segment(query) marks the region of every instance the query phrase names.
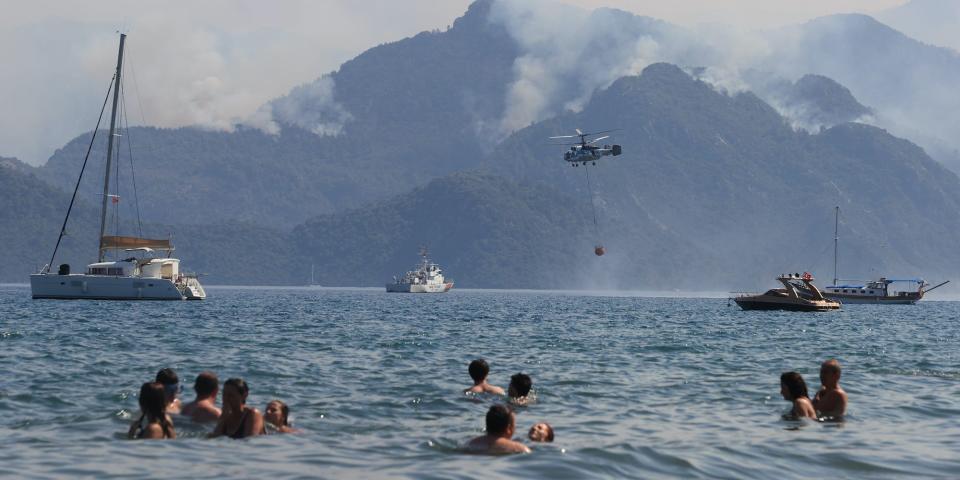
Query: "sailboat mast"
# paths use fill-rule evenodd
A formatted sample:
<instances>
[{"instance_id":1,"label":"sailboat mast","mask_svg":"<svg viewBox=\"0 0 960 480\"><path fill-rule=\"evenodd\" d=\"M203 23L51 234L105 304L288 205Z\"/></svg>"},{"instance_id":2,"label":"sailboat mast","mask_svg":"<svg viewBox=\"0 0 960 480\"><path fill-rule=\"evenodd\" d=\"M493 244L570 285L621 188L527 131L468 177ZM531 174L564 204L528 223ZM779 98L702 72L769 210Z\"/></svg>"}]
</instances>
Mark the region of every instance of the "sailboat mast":
<instances>
[{"instance_id":1,"label":"sailboat mast","mask_svg":"<svg viewBox=\"0 0 960 480\"><path fill-rule=\"evenodd\" d=\"M837 265L838 261L838 229L839 206L835 206L835 225L834 248L834 272L833 285L836 286L838 281L838 269Z\"/></svg>"},{"instance_id":2,"label":"sailboat mast","mask_svg":"<svg viewBox=\"0 0 960 480\"><path fill-rule=\"evenodd\" d=\"M98 262L104 261L104 236L106 225L106 218L109 196L110 175L112 159L118 102L120 91L121 78L124 43L126 35L120 33L120 39L118 56L115 79L115 84L113 96L111 119L108 139L106 164L101 211L100 236L98 254Z\"/></svg>"}]
</instances>

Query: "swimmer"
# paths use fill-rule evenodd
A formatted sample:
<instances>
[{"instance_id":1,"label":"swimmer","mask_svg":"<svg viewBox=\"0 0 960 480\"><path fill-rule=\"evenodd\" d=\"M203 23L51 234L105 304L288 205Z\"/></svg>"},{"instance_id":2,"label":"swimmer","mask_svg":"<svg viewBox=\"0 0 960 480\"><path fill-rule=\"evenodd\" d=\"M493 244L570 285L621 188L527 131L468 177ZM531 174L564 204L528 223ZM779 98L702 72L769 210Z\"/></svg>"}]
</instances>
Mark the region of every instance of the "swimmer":
<instances>
[{"instance_id":1,"label":"swimmer","mask_svg":"<svg viewBox=\"0 0 960 480\"><path fill-rule=\"evenodd\" d=\"M532 380L530 376L523 373L517 373L511 377L510 383L508 387L508 395L512 404L523 406L527 405L534 400L529 396L532 388Z\"/></svg>"},{"instance_id":2,"label":"swimmer","mask_svg":"<svg viewBox=\"0 0 960 480\"><path fill-rule=\"evenodd\" d=\"M464 449L472 453L493 454L530 453L530 448L512 439L515 429L515 417L513 413L506 405L494 405L489 408L485 418L486 428L486 434L470 440Z\"/></svg>"},{"instance_id":3,"label":"swimmer","mask_svg":"<svg viewBox=\"0 0 960 480\"><path fill-rule=\"evenodd\" d=\"M834 359L826 360L821 366L820 373L821 387L812 402L815 409L823 416L839 418L844 415L848 399L846 392L839 386L839 382L841 375L841 367L838 361Z\"/></svg>"},{"instance_id":4,"label":"swimmer","mask_svg":"<svg viewBox=\"0 0 960 480\"><path fill-rule=\"evenodd\" d=\"M237 439L260 435L265 433L263 415L256 409L245 404L250 389L243 380L238 378L232 378L224 382L222 394L223 410L218 423L210 437L226 436L232 438Z\"/></svg>"},{"instance_id":5,"label":"swimmer","mask_svg":"<svg viewBox=\"0 0 960 480\"><path fill-rule=\"evenodd\" d=\"M542 422L536 424L531 427L528 433L528 437L531 441L538 442L554 442L554 430L549 424Z\"/></svg>"},{"instance_id":6,"label":"swimmer","mask_svg":"<svg viewBox=\"0 0 960 480\"><path fill-rule=\"evenodd\" d=\"M181 410L181 415L190 417L192 421L199 423L205 423L216 422L222 414L221 409L216 407L216 400L219 389L217 375L211 372L202 372L196 377L194 388L196 395L196 399L189 403L185 404Z\"/></svg>"},{"instance_id":7,"label":"swimmer","mask_svg":"<svg viewBox=\"0 0 960 480\"><path fill-rule=\"evenodd\" d=\"M790 416L798 418L810 418L817 419L816 412L809 398L806 384L801 375L796 372L786 372L781 375L781 393L784 399L792 402L793 406Z\"/></svg>"},{"instance_id":8,"label":"swimmer","mask_svg":"<svg viewBox=\"0 0 960 480\"><path fill-rule=\"evenodd\" d=\"M157 382L147 382L142 385L139 396L139 404L141 411L140 417L132 423L128 432L128 438L135 439L173 439L177 437L172 421L165 410L166 402L164 386Z\"/></svg>"},{"instance_id":9,"label":"swimmer","mask_svg":"<svg viewBox=\"0 0 960 480\"><path fill-rule=\"evenodd\" d=\"M487 379L489 372L489 365L484 359L476 359L469 364L468 371L475 384L463 392L466 393L486 393L498 395L504 395L505 391L501 388L487 383Z\"/></svg>"},{"instance_id":10,"label":"swimmer","mask_svg":"<svg viewBox=\"0 0 960 480\"><path fill-rule=\"evenodd\" d=\"M273 400L267 404L263 417L266 426L278 433L299 433L299 430L291 427L288 420L290 410L287 404L279 400Z\"/></svg>"},{"instance_id":11,"label":"swimmer","mask_svg":"<svg viewBox=\"0 0 960 480\"><path fill-rule=\"evenodd\" d=\"M175 371L169 368L164 368L157 373L156 377L156 381L164 386L167 401L166 410L168 414L179 414L181 410L181 401L177 396L182 389L180 385L179 379Z\"/></svg>"}]
</instances>

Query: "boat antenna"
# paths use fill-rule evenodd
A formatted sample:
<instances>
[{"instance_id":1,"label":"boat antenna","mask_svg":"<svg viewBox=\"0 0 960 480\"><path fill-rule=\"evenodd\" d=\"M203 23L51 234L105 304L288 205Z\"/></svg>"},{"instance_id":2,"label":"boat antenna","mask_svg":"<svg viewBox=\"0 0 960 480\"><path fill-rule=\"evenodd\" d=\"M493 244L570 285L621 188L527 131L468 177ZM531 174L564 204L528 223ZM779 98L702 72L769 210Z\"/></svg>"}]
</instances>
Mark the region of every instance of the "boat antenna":
<instances>
[{"instance_id":1,"label":"boat antenna","mask_svg":"<svg viewBox=\"0 0 960 480\"><path fill-rule=\"evenodd\" d=\"M114 78L115 84L113 91L113 96L111 120L108 139L106 165L101 210L101 217L98 256L98 263L104 261L104 243L103 239L106 226L106 217L109 199L110 173L113 151L114 139L120 86L121 82L123 51L126 34L121 33L120 38L116 73Z\"/></svg>"},{"instance_id":2,"label":"boat antenna","mask_svg":"<svg viewBox=\"0 0 960 480\"><path fill-rule=\"evenodd\" d=\"M45 271L48 273L53 263L61 241L66 232L66 228L78 191L86 166L102 120L104 111L110 96L113 86L114 78L111 79L96 126L93 131L91 139L82 165L80 174L76 183L70 203L59 234L58 239L52 254L50 262L47 265Z\"/></svg>"},{"instance_id":3,"label":"boat antenna","mask_svg":"<svg viewBox=\"0 0 960 480\"><path fill-rule=\"evenodd\" d=\"M836 205L835 210L835 225L834 248L834 271L833 286L836 286L838 281L838 242L839 238L838 233L838 223L840 207Z\"/></svg>"}]
</instances>

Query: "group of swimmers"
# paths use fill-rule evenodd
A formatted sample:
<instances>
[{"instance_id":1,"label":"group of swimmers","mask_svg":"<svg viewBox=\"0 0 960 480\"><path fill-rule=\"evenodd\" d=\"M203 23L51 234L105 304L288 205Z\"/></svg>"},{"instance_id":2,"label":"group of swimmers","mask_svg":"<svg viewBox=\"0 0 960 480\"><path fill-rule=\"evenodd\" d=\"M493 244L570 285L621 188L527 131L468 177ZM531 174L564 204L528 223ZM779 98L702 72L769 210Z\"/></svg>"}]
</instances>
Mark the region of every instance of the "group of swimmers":
<instances>
[{"instance_id":1,"label":"group of swimmers","mask_svg":"<svg viewBox=\"0 0 960 480\"><path fill-rule=\"evenodd\" d=\"M845 412L848 399L846 392L840 387L841 367L838 361L834 359L829 359L821 364L819 376L822 385L812 400L809 396L806 383L800 374L796 372L786 372L781 375L781 394L785 400L792 402L793 407L788 417L797 419L804 418L841 420Z\"/></svg>"},{"instance_id":2,"label":"group of swimmers","mask_svg":"<svg viewBox=\"0 0 960 480\"><path fill-rule=\"evenodd\" d=\"M178 395L182 389L179 378L174 370L165 367L157 373L155 381L142 384L139 396L140 416L132 423L128 432L129 439L168 439L177 438L171 415L176 415L197 423L206 424L217 423L209 437L224 436L237 439L266 434L270 431L278 433L292 433L298 431L289 424L289 407L281 400L271 400L263 413L245 403L250 390L244 379L232 378L223 383L222 407L217 407L216 399L220 389L218 377L213 372L202 372L196 378L194 385L196 399L182 406ZM495 454L530 453L529 447L513 439L516 429L516 407L525 407L535 402L532 378L521 372L511 377L507 391L488 382L490 367L484 359L475 359L469 365L468 370L474 384L465 390L464 394L482 394L507 397L507 404L495 404L488 408L485 419L485 434L472 439L464 446L467 452ZM789 418L842 419L846 409L848 398L846 392L840 387L841 367L837 360L829 359L821 364L819 376L822 385L812 400L809 396L806 383L799 373L791 371L781 374L781 393L784 399L793 403ZM553 442L554 430L548 423L538 422L529 429L527 437L531 442Z\"/></svg>"},{"instance_id":3,"label":"group of swimmers","mask_svg":"<svg viewBox=\"0 0 960 480\"><path fill-rule=\"evenodd\" d=\"M178 396L182 389L179 378L174 370L165 367L157 373L155 381L143 383L139 396L140 416L130 426L127 437L135 439L176 439L176 432L171 415L178 415L193 422L203 424L216 424L209 437L224 436L237 439L270 433L296 433L289 423L290 408L281 400L273 400L266 405L265 414L245 403L250 390L244 379L232 378L223 383L222 407L217 407L216 400L220 387L218 377L213 372L202 372L196 378L194 385L196 400L183 405Z\"/></svg>"},{"instance_id":4,"label":"group of swimmers","mask_svg":"<svg viewBox=\"0 0 960 480\"><path fill-rule=\"evenodd\" d=\"M464 394L486 394L507 397L509 404L495 404L488 409L485 419L485 427L486 433L471 440L465 446L466 451L473 453L505 454L514 453L527 453L531 451L529 447L513 439L516 428L516 407L525 407L536 401L532 391L532 379L528 374L518 373L512 376L506 393L502 388L487 383L490 367L484 359L476 359L469 364L468 371L475 384L465 390ZM540 422L533 425L528 432L528 439L534 442L552 442L554 438L554 430L548 423Z\"/></svg>"}]
</instances>

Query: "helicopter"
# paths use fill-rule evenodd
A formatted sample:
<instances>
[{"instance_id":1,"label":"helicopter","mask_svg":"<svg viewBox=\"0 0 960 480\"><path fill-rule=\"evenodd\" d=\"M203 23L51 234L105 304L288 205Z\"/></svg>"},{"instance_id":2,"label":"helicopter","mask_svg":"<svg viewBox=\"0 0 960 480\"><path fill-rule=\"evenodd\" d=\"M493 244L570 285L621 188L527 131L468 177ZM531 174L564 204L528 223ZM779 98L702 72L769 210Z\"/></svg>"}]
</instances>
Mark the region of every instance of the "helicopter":
<instances>
[{"instance_id":1,"label":"helicopter","mask_svg":"<svg viewBox=\"0 0 960 480\"><path fill-rule=\"evenodd\" d=\"M570 150L564 153L564 160L570 163L575 167L581 164L585 165L589 162L596 166L596 160L608 155L617 156L621 155L623 148L619 145L604 145L601 147L593 144L602 140L609 138L609 134L589 141L588 142L587 137L612 132L617 130L611 130L588 133L584 133L578 128L575 135L566 135L549 137L549 139L562 139L575 138L579 137L580 141L576 143L566 144L559 145L570 145Z\"/></svg>"}]
</instances>

